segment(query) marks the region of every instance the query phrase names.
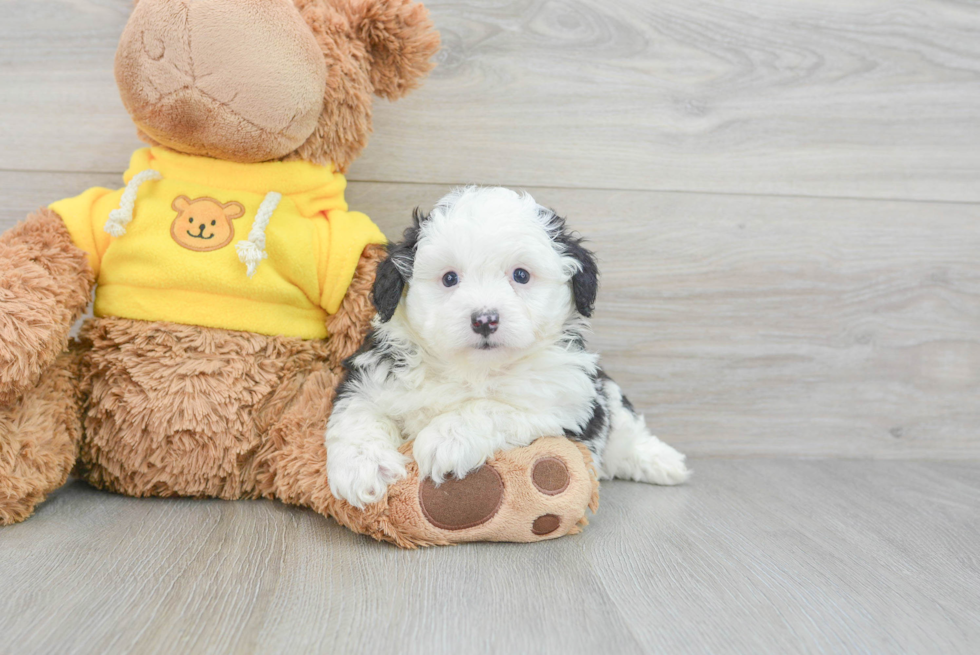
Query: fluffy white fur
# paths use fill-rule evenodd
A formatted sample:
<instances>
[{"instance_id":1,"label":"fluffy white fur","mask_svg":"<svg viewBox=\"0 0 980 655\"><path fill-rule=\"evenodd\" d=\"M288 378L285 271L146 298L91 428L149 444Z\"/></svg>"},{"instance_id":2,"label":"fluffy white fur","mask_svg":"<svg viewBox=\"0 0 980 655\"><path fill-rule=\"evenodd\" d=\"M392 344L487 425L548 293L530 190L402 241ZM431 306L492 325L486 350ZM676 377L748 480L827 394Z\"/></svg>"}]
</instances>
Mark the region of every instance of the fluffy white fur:
<instances>
[{"instance_id":1,"label":"fluffy white fur","mask_svg":"<svg viewBox=\"0 0 980 655\"><path fill-rule=\"evenodd\" d=\"M364 348L348 362L348 378L339 391L326 434L329 482L333 493L359 507L381 500L388 486L406 475L406 458L396 450L405 439L414 439L413 453L422 474L440 483L451 474L461 478L481 465L498 450L527 445L541 436L568 434L589 444L603 478L618 477L659 484L678 484L689 477L683 455L651 435L616 385L598 369L598 356L583 349L588 313L573 289L573 277L583 274L586 252L565 230L563 221L529 197L506 189L466 187L448 195L406 232L406 242L391 248L387 276L380 275L374 292L380 315ZM498 314L495 332L479 331L473 325L476 315ZM388 321L380 299L390 281L395 280L393 311ZM531 273L525 285L514 279L516 268ZM459 282L448 287L443 279L452 271Z\"/></svg>"}]
</instances>

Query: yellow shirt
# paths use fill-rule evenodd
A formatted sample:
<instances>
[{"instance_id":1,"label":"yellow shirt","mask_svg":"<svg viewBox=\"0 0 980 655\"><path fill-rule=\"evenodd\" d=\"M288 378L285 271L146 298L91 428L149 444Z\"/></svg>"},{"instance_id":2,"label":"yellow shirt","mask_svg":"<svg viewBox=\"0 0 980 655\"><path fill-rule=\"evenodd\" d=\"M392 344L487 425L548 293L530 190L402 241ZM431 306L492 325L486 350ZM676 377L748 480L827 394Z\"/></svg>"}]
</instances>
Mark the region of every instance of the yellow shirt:
<instances>
[{"instance_id":1,"label":"yellow shirt","mask_svg":"<svg viewBox=\"0 0 980 655\"><path fill-rule=\"evenodd\" d=\"M98 282L94 314L150 321L160 321L305 338L326 338L325 317L337 311L351 281L361 253L368 244L385 244L385 237L364 213L349 212L343 194L347 180L331 168L300 161L244 164L182 154L158 147L136 150L123 180L128 184L141 171L158 171L137 186L131 221L124 224L125 233L115 238L105 231L110 212L120 209L125 189L94 188L49 207L62 217L75 244L86 252ZM260 207L276 194L282 194L264 229L264 258L250 275L238 252L238 244L249 239Z\"/></svg>"}]
</instances>

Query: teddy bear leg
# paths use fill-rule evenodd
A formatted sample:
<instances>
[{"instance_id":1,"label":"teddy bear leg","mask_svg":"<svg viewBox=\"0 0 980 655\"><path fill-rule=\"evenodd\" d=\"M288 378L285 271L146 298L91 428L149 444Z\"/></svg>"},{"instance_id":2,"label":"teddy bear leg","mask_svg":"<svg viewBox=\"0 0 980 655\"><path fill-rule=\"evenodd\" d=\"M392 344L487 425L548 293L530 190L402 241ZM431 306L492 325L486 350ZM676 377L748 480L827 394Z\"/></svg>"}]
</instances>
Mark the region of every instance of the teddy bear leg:
<instances>
[{"instance_id":1,"label":"teddy bear leg","mask_svg":"<svg viewBox=\"0 0 980 655\"><path fill-rule=\"evenodd\" d=\"M46 495L64 484L75 462L78 442L81 432L79 383L77 379L78 351L72 350L58 356L53 364L42 374L38 383L10 405L0 408L0 526L21 522L32 514L36 505L43 501Z\"/></svg>"},{"instance_id":2,"label":"teddy bear leg","mask_svg":"<svg viewBox=\"0 0 980 655\"><path fill-rule=\"evenodd\" d=\"M477 541L533 542L577 533L588 523L586 513L597 509L599 485L588 449L563 437L540 438L529 446L499 452L482 467L460 480L450 479L437 486L429 478L419 482L416 463L409 463L409 477L391 486L383 502L388 521L397 527L402 538L418 544L444 544ZM404 454L410 454L411 443L402 447Z\"/></svg>"},{"instance_id":3,"label":"teddy bear leg","mask_svg":"<svg viewBox=\"0 0 980 655\"><path fill-rule=\"evenodd\" d=\"M284 502L312 508L356 532L408 548L474 541L503 541L532 542L577 533L586 522L587 509L597 509L598 483L587 449L565 438L543 438L526 447L503 452L462 480L449 480L436 487L429 478L420 482L415 462L408 464L408 477L391 486L385 499L361 510L331 495L327 478L324 434L330 409L329 402L342 375L325 367L308 375L301 389L287 411L269 429L264 450L257 459L257 485L262 495L278 498ZM403 452L411 456L411 443L403 445Z\"/></svg>"}]
</instances>

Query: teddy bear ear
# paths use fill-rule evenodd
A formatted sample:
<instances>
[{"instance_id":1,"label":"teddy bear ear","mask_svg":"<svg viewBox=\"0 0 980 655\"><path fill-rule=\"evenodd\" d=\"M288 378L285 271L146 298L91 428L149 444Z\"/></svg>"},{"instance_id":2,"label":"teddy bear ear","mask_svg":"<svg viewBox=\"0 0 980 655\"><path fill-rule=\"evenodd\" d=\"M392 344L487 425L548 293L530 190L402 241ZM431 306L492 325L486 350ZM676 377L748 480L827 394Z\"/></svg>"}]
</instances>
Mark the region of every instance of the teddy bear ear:
<instances>
[{"instance_id":1,"label":"teddy bear ear","mask_svg":"<svg viewBox=\"0 0 980 655\"><path fill-rule=\"evenodd\" d=\"M350 19L356 36L366 47L371 60L369 75L376 94L391 100L399 98L417 86L421 79L436 65L431 60L440 47L440 39L424 5L410 0L350 0Z\"/></svg>"}]
</instances>

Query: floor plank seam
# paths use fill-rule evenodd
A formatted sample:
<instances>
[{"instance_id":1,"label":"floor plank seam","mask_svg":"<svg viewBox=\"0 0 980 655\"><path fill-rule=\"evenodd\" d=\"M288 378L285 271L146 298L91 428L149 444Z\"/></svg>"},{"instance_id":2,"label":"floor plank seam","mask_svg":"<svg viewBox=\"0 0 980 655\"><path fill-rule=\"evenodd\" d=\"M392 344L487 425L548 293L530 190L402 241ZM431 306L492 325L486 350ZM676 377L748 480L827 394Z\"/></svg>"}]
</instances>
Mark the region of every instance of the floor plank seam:
<instances>
[{"instance_id":1,"label":"floor plank seam","mask_svg":"<svg viewBox=\"0 0 980 655\"><path fill-rule=\"evenodd\" d=\"M528 184L528 187L547 190L566 190L616 193L620 192L719 196L753 198L778 198L813 200L908 203L913 204L941 204L963 206L980 206L980 200L963 200L884 197L870 197L839 195L817 195L774 193L764 193L687 189L649 188L569 186L557 185ZM416 186L441 186L452 187L484 183L454 181L450 182L365 179L347 176L348 183L407 185ZM125 171L95 171L18 169L0 168L0 173L23 174L94 175L111 175L122 176ZM519 186L502 184L499 186Z\"/></svg>"}]
</instances>

